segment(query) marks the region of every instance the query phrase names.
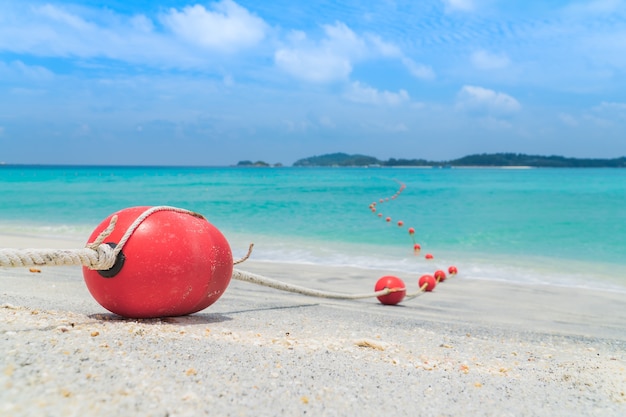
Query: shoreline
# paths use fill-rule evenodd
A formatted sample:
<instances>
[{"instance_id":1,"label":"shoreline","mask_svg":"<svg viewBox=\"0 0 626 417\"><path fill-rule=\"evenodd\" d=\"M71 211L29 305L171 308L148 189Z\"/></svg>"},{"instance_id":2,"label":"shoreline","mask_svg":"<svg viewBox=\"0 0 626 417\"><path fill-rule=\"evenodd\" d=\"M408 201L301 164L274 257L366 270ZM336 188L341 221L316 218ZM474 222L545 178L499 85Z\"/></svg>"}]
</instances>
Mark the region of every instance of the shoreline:
<instances>
[{"instance_id":1,"label":"shoreline","mask_svg":"<svg viewBox=\"0 0 626 417\"><path fill-rule=\"evenodd\" d=\"M596 290L543 284L539 285L525 285L487 280L464 279L462 273L438 284L435 291L424 293L414 300L406 300L397 306L383 306L374 298L356 301L320 299L267 288L258 285L232 280L223 297L205 311L210 312L221 305L231 291L239 295L258 294L276 301L289 303L295 300L332 306L341 309L372 309L385 316L400 317L417 315L426 322L438 323L460 328L464 326L476 328L481 327L516 333L531 333L572 337L610 339L626 342L626 313L623 294L602 289ZM3 280L2 297L7 303L35 309L74 311L84 314L109 313L92 299L83 281L81 268L72 266L35 267L39 272L30 272L28 267L18 268L0 268L0 276ZM352 267L338 267L266 262L247 260L239 269L293 284L315 289L349 294L373 292L374 285L378 278L389 274L385 271L364 270ZM405 281L409 292L417 290L417 282Z\"/></svg>"},{"instance_id":2,"label":"shoreline","mask_svg":"<svg viewBox=\"0 0 626 417\"><path fill-rule=\"evenodd\" d=\"M5 358L0 379L0 413L17 417L38 414L68 414L150 416L245 415L344 415L379 416L382 412L399 416L479 415L550 416L588 415L619 416L626 414L626 312L622 294L571 288L527 286L450 277L433 291L397 306L383 306L374 299L350 301L320 299L279 291L233 280L224 295L210 308L189 316L145 320L125 319L107 312L92 299L84 283L80 267L40 267L41 273L30 273L27 268L0 268L0 356ZM369 292L383 272L353 268L269 263L248 260L237 268L303 286L346 293ZM39 241L40 247L50 247L50 241Z\"/></svg>"},{"instance_id":3,"label":"shoreline","mask_svg":"<svg viewBox=\"0 0 626 417\"><path fill-rule=\"evenodd\" d=\"M298 268L342 268L360 270L371 279L385 275L396 275L405 280L416 279L422 274L431 274L437 269L447 270L448 266L453 265L458 267L463 277L475 281L524 287L557 288L597 291L621 294L626 294L626 286L622 280L613 278L615 270L626 269L626 265L534 256L528 256L524 259L510 255L491 254L491 262L476 265L470 261L471 257L459 260L454 256L449 256L445 259L439 257L430 264L422 262L411 266L411 257L401 256L396 257L397 265L392 265L391 251L383 256L378 263L365 266L358 265L359 261L367 260L364 256L355 252L353 248L341 258L330 261L313 256L312 260L293 260L288 256L279 260L275 259L274 248L269 249L269 257L262 246L257 244L248 263L254 262L260 265L274 265L274 270L292 265ZM26 248L45 249L78 249L85 247L87 236L91 232L64 234L34 235L26 233L0 232L0 249L5 248L22 249ZM237 234L228 234L234 259L242 257L246 253L250 240L248 235ZM507 269L505 278L497 277L498 267ZM541 271L549 273L553 281L541 280ZM545 269L548 263L560 265L558 270ZM259 239L266 242L273 237L261 235ZM593 273L589 275L580 272L588 267ZM526 262L534 266L527 269L523 266ZM356 262L345 263L345 259L352 259Z\"/></svg>"}]
</instances>

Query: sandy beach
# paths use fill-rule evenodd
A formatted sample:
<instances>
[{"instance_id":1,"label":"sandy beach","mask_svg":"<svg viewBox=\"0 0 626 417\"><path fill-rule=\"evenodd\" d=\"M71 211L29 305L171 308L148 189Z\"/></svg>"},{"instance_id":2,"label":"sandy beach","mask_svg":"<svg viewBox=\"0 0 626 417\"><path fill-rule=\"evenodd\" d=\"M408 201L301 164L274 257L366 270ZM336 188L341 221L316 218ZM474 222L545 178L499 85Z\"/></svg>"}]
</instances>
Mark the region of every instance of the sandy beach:
<instances>
[{"instance_id":1,"label":"sandy beach","mask_svg":"<svg viewBox=\"0 0 626 417\"><path fill-rule=\"evenodd\" d=\"M139 416L276 416L280 415L359 416L626 416L626 293L548 286L522 286L499 282L465 279L462 273L440 284L436 290L397 306L382 306L376 300L336 301L290 294L241 282L232 282L224 296L210 308L191 316L145 320L123 319L104 310L89 295L79 267L42 267L38 273L24 268L0 268L0 388L0 414L4 416L112 415ZM254 262L254 257L238 268L313 288L350 293L370 291L384 271ZM85 242L0 235L0 248L40 247L77 248ZM416 288L417 277L401 276L409 287Z\"/></svg>"}]
</instances>

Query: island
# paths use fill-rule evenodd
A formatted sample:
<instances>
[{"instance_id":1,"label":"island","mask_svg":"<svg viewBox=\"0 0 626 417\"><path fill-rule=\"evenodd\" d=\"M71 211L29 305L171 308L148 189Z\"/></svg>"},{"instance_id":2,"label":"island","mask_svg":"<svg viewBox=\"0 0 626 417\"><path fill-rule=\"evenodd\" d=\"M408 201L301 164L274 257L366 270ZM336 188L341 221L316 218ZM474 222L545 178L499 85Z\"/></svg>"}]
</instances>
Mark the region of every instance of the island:
<instances>
[{"instance_id":1,"label":"island","mask_svg":"<svg viewBox=\"0 0 626 417\"><path fill-rule=\"evenodd\" d=\"M528 155L519 153L509 153L475 154L456 159L445 161L432 161L424 159L399 159L391 158L387 160L380 160L375 157L357 154L336 153L310 157L297 160L292 166L300 167L420 167L448 168L453 167L524 167L547 168L626 168L626 157L622 157L610 159L574 158L555 156Z\"/></svg>"},{"instance_id":2,"label":"island","mask_svg":"<svg viewBox=\"0 0 626 417\"><path fill-rule=\"evenodd\" d=\"M236 166L239 167L272 167L270 166L277 167L283 167L282 163L277 163L273 165L271 165L268 163L264 161L258 161L254 162L247 160L242 160L244 161L239 161Z\"/></svg>"}]
</instances>

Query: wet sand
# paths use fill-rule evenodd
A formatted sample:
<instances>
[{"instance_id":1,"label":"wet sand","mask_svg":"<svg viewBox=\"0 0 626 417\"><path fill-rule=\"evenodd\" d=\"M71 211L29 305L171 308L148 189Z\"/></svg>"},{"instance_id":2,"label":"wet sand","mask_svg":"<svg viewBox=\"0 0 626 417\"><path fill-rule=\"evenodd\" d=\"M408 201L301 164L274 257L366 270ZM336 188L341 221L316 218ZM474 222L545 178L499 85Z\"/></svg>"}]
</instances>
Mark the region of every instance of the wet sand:
<instances>
[{"instance_id":1,"label":"wet sand","mask_svg":"<svg viewBox=\"0 0 626 417\"><path fill-rule=\"evenodd\" d=\"M60 415L195 416L199 415L254 416L296 415L499 416L626 416L626 293L547 286L522 286L505 283L464 279L462 273L441 283L436 290L397 306L383 306L374 299L354 301L328 300L297 295L235 281L215 305L191 316L144 320L125 319L107 312L93 300L83 282L80 267L40 267L41 272L29 272L28 268L0 268L0 414L5 416ZM243 270L318 289L351 293L368 292L384 271L255 262L251 260L239 266ZM74 247L73 242L0 235L0 247ZM416 277L402 277L409 287L417 288Z\"/></svg>"}]
</instances>

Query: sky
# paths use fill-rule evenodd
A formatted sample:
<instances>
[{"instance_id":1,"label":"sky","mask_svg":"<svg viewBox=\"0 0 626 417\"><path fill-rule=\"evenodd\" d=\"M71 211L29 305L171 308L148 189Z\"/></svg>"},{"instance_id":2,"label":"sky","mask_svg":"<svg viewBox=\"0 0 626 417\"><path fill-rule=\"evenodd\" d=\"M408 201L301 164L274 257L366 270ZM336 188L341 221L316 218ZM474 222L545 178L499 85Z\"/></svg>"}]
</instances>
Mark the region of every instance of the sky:
<instances>
[{"instance_id":1,"label":"sky","mask_svg":"<svg viewBox=\"0 0 626 417\"><path fill-rule=\"evenodd\" d=\"M575 157L610 158L626 156L626 0L389 0L303 1L281 0L230 0L208 1L155 0L69 1L3 0L0 4L0 162L21 164L230 165L246 159L288 165L301 158L335 152L366 154L380 158L420 158L442 161L477 153L508 152Z\"/></svg>"}]
</instances>

